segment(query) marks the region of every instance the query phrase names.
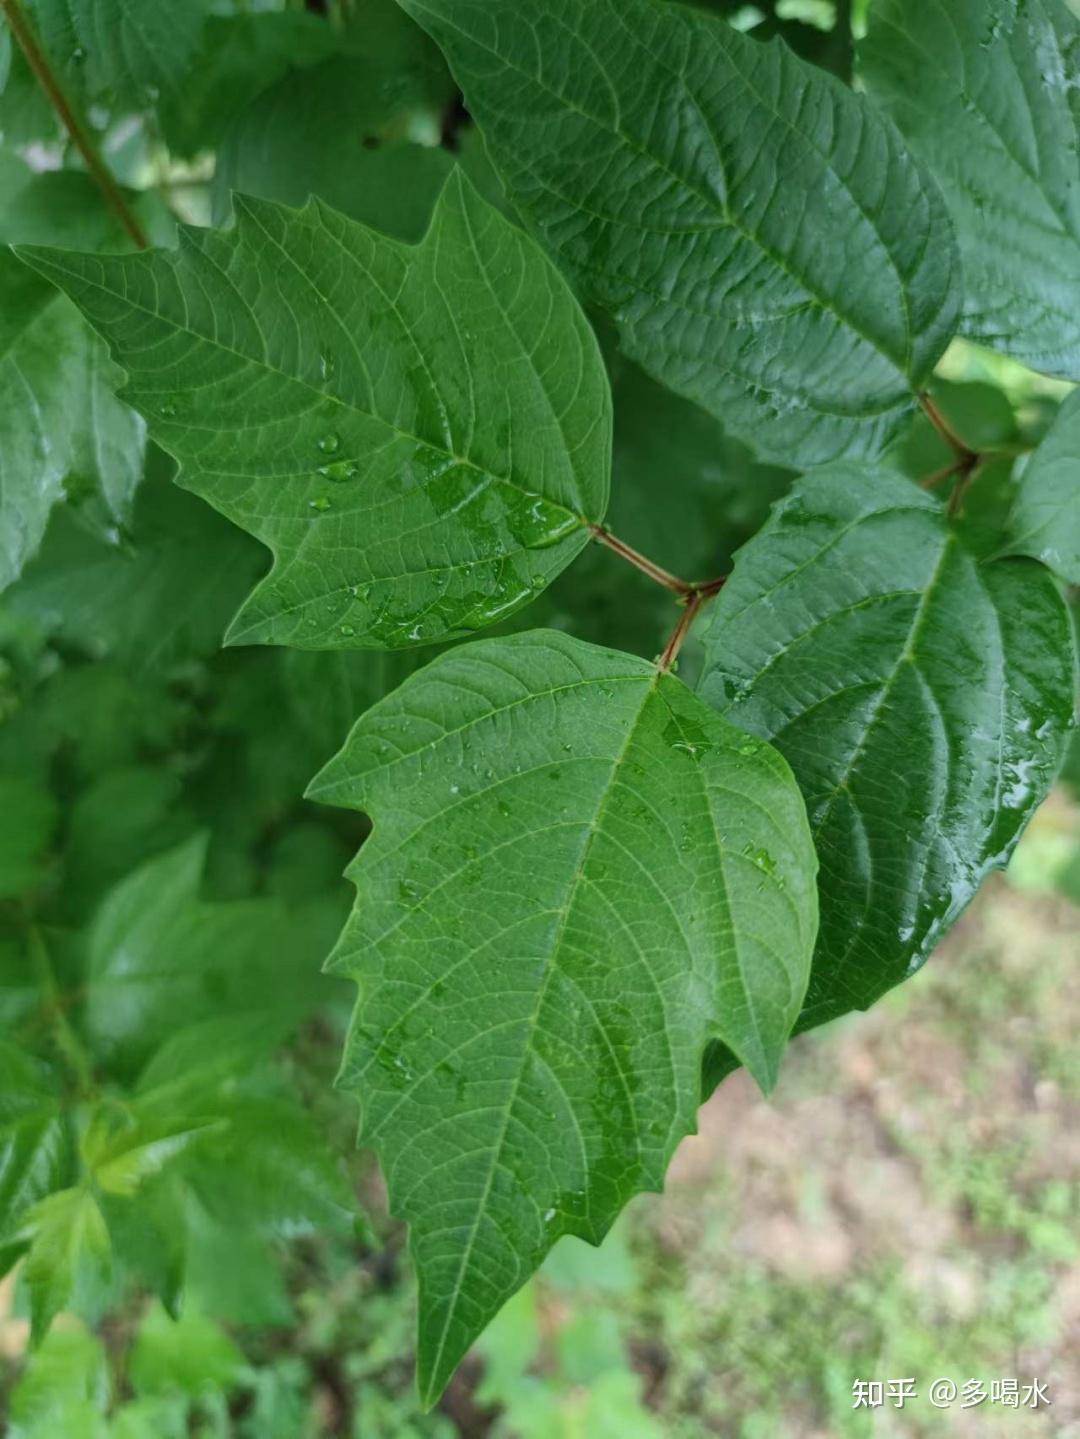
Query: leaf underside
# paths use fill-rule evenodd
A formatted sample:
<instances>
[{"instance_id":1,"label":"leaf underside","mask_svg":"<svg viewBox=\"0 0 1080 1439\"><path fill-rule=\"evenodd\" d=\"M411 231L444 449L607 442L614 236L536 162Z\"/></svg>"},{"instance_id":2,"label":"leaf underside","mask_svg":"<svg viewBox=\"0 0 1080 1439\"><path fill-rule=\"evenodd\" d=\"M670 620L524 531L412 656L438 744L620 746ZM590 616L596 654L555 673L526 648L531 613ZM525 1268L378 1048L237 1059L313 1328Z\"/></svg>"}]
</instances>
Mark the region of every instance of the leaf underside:
<instances>
[{"instance_id":1,"label":"leaf underside","mask_svg":"<svg viewBox=\"0 0 1080 1439\"><path fill-rule=\"evenodd\" d=\"M777 44L761 45L712 15L649 0L401 0L442 46L515 205L537 229L585 297L614 315L625 351L665 384L700 403L769 458L799 466L877 454L912 407L912 390L923 383L955 330L958 273L951 227L937 188L907 150L895 128L862 97Z\"/></svg>"},{"instance_id":2,"label":"leaf underside","mask_svg":"<svg viewBox=\"0 0 1080 1439\"><path fill-rule=\"evenodd\" d=\"M979 561L936 500L893 472L840 464L802 481L738 557L732 578L717 603L705 641L706 660L699 691L727 720L774 743L791 764L807 804L821 868L821 926L800 1030L869 1004L920 966L991 869L1001 866L1057 773L1073 718L1075 655L1068 614L1054 581L1042 566L1026 560Z\"/></svg>"},{"instance_id":3,"label":"leaf underside","mask_svg":"<svg viewBox=\"0 0 1080 1439\"><path fill-rule=\"evenodd\" d=\"M816 924L814 861L803 808L788 768L770 747L727 726L680 683L645 662L549 631L537 631L444 654L361 718L342 751L312 783L311 797L371 812L375 829L350 871L358 903L330 964L361 987L340 1081L362 1100L362 1140L380 1154L395 1213L409 1222L421 1296L419 1368L421 1392L433 1402L473 1339L564 1233L597 1242L634 1192L658 1188L675 1145L694 1126L703 1048L722 1038L768 1087L803 994Z\"/></svg>"},{"instance_id":4,"label":"leaf underside","mask_svg":"<svg viewBox=\"0 0 1080 1439\"><path fill-rule=\"evenodd\" d=\"M22 246L18 253L72 295L130 375L122 397L147 417L152 434L182 465L181 482L272 549L275 565L241 610L228 636L234 642L286 643L303 648L391 648L464 635L523 605L578 554L606 506L610 460L611 398L595 338L571 293L542 253L455 173L447 183L428 233L418 246L404 246L313 201L301 211L237 196L235 231L184 230L178 251L105 258Z\"/></svg>"},{"instance_id":5,"label":"leaf underside","mask_svg":"<svg viewBox=\"0 0 1080 1439\"><path fill-rule=\"evenodd\" d=\"M1080 81L1080 21L1058 0L875 0L868 37L860 46L860 67L871 94L888 108L910 143L941 181L956 228L964 269L964 332L1038 369L1067 378L1080 379L1080 111L1075 100Z\"/></svg>"}]
</instances>

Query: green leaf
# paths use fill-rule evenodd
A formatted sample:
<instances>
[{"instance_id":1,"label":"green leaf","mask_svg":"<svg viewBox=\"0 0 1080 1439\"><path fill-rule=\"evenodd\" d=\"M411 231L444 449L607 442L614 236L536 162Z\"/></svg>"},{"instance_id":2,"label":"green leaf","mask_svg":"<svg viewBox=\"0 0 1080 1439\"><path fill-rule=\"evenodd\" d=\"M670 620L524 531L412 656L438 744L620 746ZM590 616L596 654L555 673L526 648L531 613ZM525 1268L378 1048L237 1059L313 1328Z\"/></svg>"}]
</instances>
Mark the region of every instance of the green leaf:
<instances>
[{"instance_id":1,"label":"green leaf","mask_svg":"<svg viewBox=\"0 0 1080 1439\"><path fill-rule=\"evenodd\" d=\"M291 1237L303 1232L348 1232L354 1203L336 1153L309 1112L281 1095L229 1097L227 1086L218 1114L224 1126L209 1133L183 1158L183 1176L207 1213L226 1225L241 1225L250 1235L260 1231ZM238 1148L243 1152L243 1165L236 1164Z\"/></svg>"},{"instance_id":2,"label":"green leaf","mask_svg":"<svg viewBox=\"0 0 1080 1439\"><path fill-rule=\"evenodd\" d=\"M94 1183L104 1194L131 1198L141 1186L154 1178L184 1154L192 1144L207 1136L220 1121L211 1116L194 1122L179 1114L163 1120L152 1114L145 1119L137 1103L126 1116L122 1127L103 1121L82 1140L83 1155Z\"/></svg>"},{"instance_id":3,"label":"green leaf","mask_svg":"<svg viewBox=\"0 0 1080 1439\"><path fill-rule=\"evenodd\" d=\"M1028 555L1040 560L1072 584L1080 584L1080 395L1080 391L1073 393L1062 406L1050 430L1024 469L1009 518L1007 541L1002 553Z\"/></svg>"},{"instance_id":4,"label":"green leaf","mask_svg":"<svg viewBox=\"0 0 1080 1439\"><path fill-rule=\"evenodd\" d=\"M848 465L832 467L802 481L740 554L705 635L706 664L699 692L728 720L774 743L790 762L805 798L821 866L821 924L807 1001L798 1026L801 1030L869 1004L920 966L990 870L1001 866L1056 775L1073 717L1075 655L1067 611L1049 574L1031 561L980 562L934 498L890 471Z\"/></svg>"},{"instance_id":5,"label":"green leaf","mask_svg":"<svg viewBox=\"0 0 1080 1439\"><path fill-rule=\"evenodd\" d=\"M39 555L6 597L14 612L32 615L51 636L81 648L95 659L115 659L135 681L146 681L184 660L209 655L221 646L224 633L251 585L265 570L265 552L248 536L179 488L163 473L164 457L152 448L146 482L139 488L128 526L105 536L94 534L68 506L55 514Z\"/></svg>"},{"instance_id":6,"label":"green leaf","mask_svg":"<svg viewBox=\"0 0 1080 1439\"><path fill-rule=\"evenodd\" d=\"M367 4L343 37L348 51L305 72L291 74L260 96L226 132L218 152L212 191L215 221L222 224L231 210L231 190L300 206L312 194L357 220L402 239L416 242L428 227L433 207L452 165L452 156L439 145L443 117L456 91L442 58L431 40L389 0Z\"/></svg>"},{"instance_id":7,"label":"green leaf","mask_svg":"<svg viewBox=\"0 0 1080 1439\"><path fill-rule=\"evenodd\" d=\"M113 390L119 379L100 340L91 333L68 300L58 295L8 254L0 250L0 590L11 584L40 544L50 512L65 496L65 483L92 488L113 523L123 523L142 468L145 428L141 419L114 397Z\"/></svg>"},{"instance_id":8,"label":"green leaf","mask_svg":"<svg viewBox=\"0 0 1080 1439\"><path fill-rule=\"evenodd\" d=\"M813 854L797 789L775 751L722 723L678 681L638 659L539 630L445 653L361 718L342 751L311 784L313 798L371 812L375 828L351 870L359 901L329 966L362 987L340 1079L363 1102L363 1138L381 1157L394 1212L408 1221L420 1282L420 1384L427 1401L437 1397L467 1347L563 1233L598 1241L634 1192L659 1186L674 1146L693 1127L702 1049L721 1036L768 1087L802 997L816 922Z\"/></svg>"},{"instance_id":9,"label":"green leaf","mask_svg":"<svg viewBox=\"0 0 1080 1439\"><path fill-rule=\"evenodd\" d=\"M89 933L89 987L86 1022L99 1048L130 1069L179 1028L232 1011L292 1014L295 1023L310 1005L313 977L304 962L309 957L293 943L286 943L286 917L280 905L266 900L208 903L197 897L205 860L206 837L199 834L176 849L136 870L110 893L95 918Z\"/></svg>"},{"instance_id":10,"label":"green leaf","mask_svg":"<svg viewBox=\"0 0 1080 1439\"><path fill-rule=\"evenodd\" d=\"M60 1190L41 1200L28 1214L25 1221L27 1232L32 1236L22 1273L30 1298L32 1333L35 1342L43 1338L51 1322L84 1282L98 1287L107 1276L111 1265L111 1247L105 1223L96 1199L87 1188L81 1186Z\"/></svg>"},{"instance_id":11,"label":"green leaf","mask_svg":"<svg viewBox=\"0 0 1080 1439\"><path fill-rule=\"evenodd\" d=\"M860 45L860 68L871 93L890 111L912 146L940 179L955 223L963 263L965 300L962 325L967 334L1048 373L1080 380L1080 112L1074 99L1080 82L1080 22L1057 0L874 0L868 37Z\"/></svg>"},{"instance_id":12,"label":"green leaf","mask_svg":"<svg viewBox=\"0 0 1080 1439\"><path fill-rule=\"evenodd\" d=\"M19 896L34 886L42 876L46 854L56 826L57 815L55 802L49 792L30 779L12 775L0 777L0 900Z\"/></svg>"},{"instance_id":13,"label":"green leaf","mask_svg":"<svg viewBox=\"0 0 1080 1439\"><path fill-rule=\"evenodd\" d=\"M177 91L199 46L206 10L203 0L119 0L31 0L30 7L41 43L67 85L83 100L105 97L136 106L145 106Z\"/></svg>"},{"instance_id":14,"label":"green leaf","mask_svg":"<svg viewBox=\"0 0 1080 1439\"><path fill-rule=\"evenodd\" d=\"M625 351L665 384L712 411L728 429L779 462L800 465L877 453L901 423L955 329L957 265L949 221L937 189L908 153L895 129L866 100L778 45L763 46L709 14L643 0L401 0L443 47L515 205L538 229L583 295L615 316Z\"/></svg>"},{"instance_id":15,"label":"green leaf","mask_svg":"<svg viewBox=\"0 0 1080 1439\"><path fill-rule=\"evenodd\" d=\"M227 129L263 91L280 81L293 66L311 66L332 52L336 44L334 29L322 18L309 13L260 11L252 14L210 15L202 32L201 43L182 85L164 96L158 112L164 139L173 154L190 157L216 146Z\"/></svg>"},{"instance_id":16,"label":"green leaf","mask_svg":"<svg viewBox=\"0 0 1080 1439\"><path fill-rule=\"evenodd\" d=\"M66 1406L89 1402L104 1411L109 1391L108 1368L103 1344L80 1324L52 1331L30 1358L18 1382L11 1392L10 1413L20 1435L25 1429L44 1436L50 1433L68 1436L70 1432L62 1423Z\"/></svg>"},{"instance_id":17,"label":"green leaf","mask_svg":"<svg viewBox=\"0 0 1080 1439\"><path fill-rule=\"evenodd\" d=\"M0 1241L6 1246L12 1239L24 1212L67 1180L72 1162L71 1133L61 1111L59 1091L49 1068L11 1043L0 1043Z\"/></svg>"},{"instance_id":18,"label":"green leaf","mask_svg":"<svg viewBox=\"0 0 1080 1439\"><path fill-rule=\"evenodd\" d=\"M228 1387L239 1379L244 1363L242 1355L231 1338L209 1318L194 1311L186 1311L177 1322L171 1319L162 1308L154 1306L142 1321L132 1349L130 1361L130 1381L137 1395L150 1395L177 1391L194 1396L216 1387Z\"/></svg>"},{"instance_id":19,"label":"green leaf","mask_svg":"<svg viewBox=\"0 0 1080 1439\"><path fill-rule=\"evenodd\" d=\"M196 818L183 800L181 777L165 766L142 765L119 768L105 773L82 792L70 807L62 886L64 916L84 920L110 888L136 867L187 839L197 827Z\"/></svg>"},{"instance_id":20,"label":"green leaf","mask_svg":"<svg viewBox=\"0 0 1080 1439\"><path fill-rule=\"evenodd\" d=\"M312 194L354 219L401 240L418 242L428 227L435 203L454 164L449 152L394 133L384 136L373 114L366 68L348 57L340 57L304 73L292 75L259 99L229 131L219 153L213 186L215 219L223 223L230 213L234 191L300 206ZM349 160L343 164L340 148L325 144L328 130L339 136Z\"/></svg>"},{"instance_id":21,"label":"green leaf","mask_svg":"<svg viewBox=\"0 0 1080 1439\"><path fill-rule=\"evenodd\" d=\"M75 298L130 372L123 396L148 416L154 436L183 462L182 482L274 550L275 566L243 607L229 634L232 641L288 643L305 648L394 648L469 632L523 605L579 553L606 503L610 453L610 397L596 341L569 290L537 248L455 175L448 183L425 241L413 248L378 235L314 201L300 212L238 196L235 231L184 230L179 250L105 259L34 248L20 252Z\"/></svg>"}]
</instances>

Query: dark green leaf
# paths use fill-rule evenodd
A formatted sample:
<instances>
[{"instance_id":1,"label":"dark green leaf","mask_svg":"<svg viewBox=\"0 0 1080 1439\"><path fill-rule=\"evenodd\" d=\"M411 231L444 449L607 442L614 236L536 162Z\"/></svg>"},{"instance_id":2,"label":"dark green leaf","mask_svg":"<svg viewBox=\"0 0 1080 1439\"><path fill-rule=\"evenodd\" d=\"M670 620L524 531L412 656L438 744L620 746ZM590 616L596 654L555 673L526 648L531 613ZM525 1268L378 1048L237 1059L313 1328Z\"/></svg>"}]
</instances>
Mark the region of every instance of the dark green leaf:
<instances>
[{"instance_id":1,"label":"dark green leaf","mask_svg":"<svg viewBox=\"0 0 1080 1439\"><path fill-rule=\"evenodd\" d=\"M441 113L453 95L453 85L431 42L398 12L423 45L405 54L346 54L284 79L249 107L225 135L218 157L213 188L215 217L222 222L229 213L231 190L299 206L313 194L356 220L407 241L418 241L427 228L434 205L453 163L448 151L437 147Z\"/></svg>"},{"instance_id":2,"label":"dark green leaf","mask_svg":"<svg viewBox=\"0 0 1080 1439\"><path fill-rule=\"evenodd\" d=\"M292 66L311 66L331 53L337 43L334 29L322 19L312 14L289 11L209 16L199 46L182 85L163 96L159 116L164 137L172 153L189 157L216 146L225 132L259 94L282 79ZM337 145L326 146L323 134L324 148L337 153ZM269 150L272 137L266 136Z\"/></svg>"},{"instance_id":3,"label":"dark green leaf","mask_svg":"<svg viewBox=\"0 0 1080 1439\"><path fill-rule=\"evenodd\" d=\"M1055 778L1073 716L1075 661L1067 611L1047 571L1029 561L978 562L935 499L892 472L838 465L802 481L740 555L710 623L701 693L725 718L774 743L791 763L806 801L821 865L821 925L808 996L798 1027L806 1028L872 1002L919 967L991 869L1004 865L1022 829Z\"/></svg>"},{"instance_id":4,"label":"dark green leaf","mask_svg":"<svg viewBox=\"0 0 1080 1439\"><path fill-rule=\"evenodd\" d=\"M392 648L465 634L524 604L580 551L606 503L610 450L610 398L596 341L567 287L533 244L455 176L449 182L421 246L404 247L314 202L298 213L263 201L243 200L234 232L183 231L180 250L106 259L38 249L20 252L74 296L131 374L124 396L148 416L156 438L184 462L183 482L274 549L275 567L249 599L229 632L233 641L290 643L305 648Z\"/></svg>"},{"instance_id":5,"label":"dark green leaf","mask_svg":"<svg viewBox=\"0 0 1080 1439\"><path fill-rule=\"evenodd\" d=\"M6 598L16 612L32 615L50 635L78 646L96 659L112 658L137 680L168 670L178 661L210 654L220 647L226 628L255 579L265 570L265 554L248 536L176 486L156 465L137 495L129 528L103 538L89 531L67 507L55 516L40 554Z\"/></svg>"},{"instance_id":6,"label":"dark green leaf","mask_svg":"<svg viewBox=\"0 0 1080 1439\"><path fill-rule=\"evenodd\" d=\"M18 896L33 888L42 875L46 853L56 825L57 816L55 803L48 791L30 779L11 775L0 777L0 900Z\"/></svg>"},{"instance_id":7,"label":"dark green leaf","mask_svg":"<svg viewBox=\"0 0 1080 1439\"><path fill-rule=\"evenodd\" d=\"M1072 584L1080 584L1080 392L1074 392L1065 402L1051 428L1023 471L1009 519L1005 554L1029 555L1040 560Z\"/></svg>"},{"instance_id":8,"label":"dark green leaf","mask_svg":"<svg viewBox=\"0 0 1080 1439\"><path fill-rule=\"evenodd\" d=\"M872 93L889 109L915 150L932 168L943 187L955 223L963 261L965 297L963 327L968 334L1046 372L1080 380L1080 112L1075 99L1080 82L1080 21L1058 0L874 0L869 33L860 48L861 70Z\"/></svg>"},{"instance_id":9,"label":"dark green leaf","mask_svg":"<svg viewBox=\"0 0 1080 1439\"><path fill-rule=\"evenodd\" d=\"M205 0L59 0L31 0L29 5L42 45L68 85L86 100L105 96L135 106L145 106L177 91L197 50L205 18Z\"/></svg>"},{"instance_id":10,"label":"dark green leaf","mask_svg":"<svg viewBox=\"0 0 1080 1439\"><path fill-rule=\"evenodd\" d=\"M614 315L626 351L661 381L715 413L728 429L779 462L802 466L833 458L875 454L911 410L913 389L924 382L955 330L957 266L950 225L937 189L911 158L896 131L864 99L778 45L762 46L712 15L642 0L401 0L442 45L516 206L535 225L586 297Z\"/></svg>"},{"instance_id":11,"label":"dark green leaf","mask_svg":"<svg viewBox=\"0 0 1080 1439\"><path fill-rule=\"evenodd\" d=\"M438 1395L469 1344L563 1233L598 1241L634 1192L659 1186L675 1144L693 1127L702 1049L722 1037L769 1086L802 996L816 923L813 857L798 791L775 751L720 722L683 684L642 661L549 631L466 646L442 656L362 717L342 751L311 785L313 798L371 811L375 829L349 874L358 886L358 905L331 962L333 970L358 981L362 993L343 1065L342 1083L362 1098L365 1140L381 1155L395 1213L409 1221L421 1292L419 1382L429 1401Z\"/></svg>"}]
</instances>

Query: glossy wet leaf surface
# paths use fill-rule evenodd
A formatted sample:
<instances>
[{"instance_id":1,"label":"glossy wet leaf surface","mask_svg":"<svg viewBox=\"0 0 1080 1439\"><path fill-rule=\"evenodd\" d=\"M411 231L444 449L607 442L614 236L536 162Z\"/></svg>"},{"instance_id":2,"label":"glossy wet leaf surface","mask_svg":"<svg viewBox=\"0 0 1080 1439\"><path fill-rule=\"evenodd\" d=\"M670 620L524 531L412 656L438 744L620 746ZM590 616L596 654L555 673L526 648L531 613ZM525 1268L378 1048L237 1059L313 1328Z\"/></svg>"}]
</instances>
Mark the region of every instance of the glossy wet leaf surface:
<instances>
[{"instance_id":1,"label":"glossy wet leaf surface","mask_svg":"<svg viewBox=\"0 0 1080 1439\"><path fill-rule=\"evenodd\" d=\"M876 0L871 8L869 34L860 47L860 70L873 96L882 102L939 179L956 227L964 267L964 329L968 334L1036 368L1071 379L1080 379L1080 116L1075 99L1080 80L1080 22L1061 0Z\"/></svg>"},{"instance_id":2,"label":"glossy wet leaf surface","mask_svg":"<svg viewBox=\"0 0 1080 1439\"><path fill-rule=\"evenodd\" d=\"M801 1029L866 1006L919 967L989 871L1004 864L1018 835L1055 778L1073 718L1075 661L1068 614L1054 581L1042 565L1016 559L980 563L930 495L889 471L845 465L830 468L802 481L740 554L705 636L706 664L698 692L726 718L775 744L792 766L805 798L820 862L821 926Z\"/></svg>"},{"instance_id":3,"label":"glossy wet leaf surface","mask_svg":"<svg viewBox=\"0 0 1080 1439\"><path fill-rule=\"evenodd\" d=\"M421 1290L419 1373L422 1393L435 1399L472 1340L563 1233L598 1241L632 1194L659 1186L676 1143L694 1126L702 1048L722 1038L768 1086L803 995L816 921L814 862L802 804L788 768L770 747L727 726L680 683L640 660L547 630L463 647L439 658L367 713L309 790L314 799L369 811L375 830L351 870L359 902L330 963L333 971L356 980L361 991L339 1081L361 1099L364 1143L379 1152L394 1213L408 1221Z\"/></svg>"},{"instance_id":4,"label":"glossy wet leaf surface","mask_svg":"<svg viewBox=\"0 0 1080 1439\"><path fill-rule=\"evenodd\" d=\"M539 249L455 175L447 184L430 229L419 247L404 246L314 202L301 211L238 196L234 231L184 230L178 251L106 258L24 247L19 252L76 300L130 374L122 396L147 416L153 436L182 462L180 481L272 548L275 566L246 602L229 633L233 642L287 643L306 648L400 647L465 634L523 605L578 554L605 509L610 461L610 394L595 339L571 293Z\"/></svg>"},{"instance_id":5,"label":"glossy wet leaf surface","mask_svg":"<svg viewBox=\"0 0 1080 1439\"><path fill-rule=\"evenodd\" d=\"M951 337L957 309L955 248L942 198L893 130L864 99L778 44L762 45L712 15L648 0L403 0L404 6L442 45L514 203L533 224L585 296L615 316L626 352L667 385L710 409L727 428L778 462L802 467L838 457L876 454L912 407L912 387L922 384Z\"/></svg>"}]
</instances>

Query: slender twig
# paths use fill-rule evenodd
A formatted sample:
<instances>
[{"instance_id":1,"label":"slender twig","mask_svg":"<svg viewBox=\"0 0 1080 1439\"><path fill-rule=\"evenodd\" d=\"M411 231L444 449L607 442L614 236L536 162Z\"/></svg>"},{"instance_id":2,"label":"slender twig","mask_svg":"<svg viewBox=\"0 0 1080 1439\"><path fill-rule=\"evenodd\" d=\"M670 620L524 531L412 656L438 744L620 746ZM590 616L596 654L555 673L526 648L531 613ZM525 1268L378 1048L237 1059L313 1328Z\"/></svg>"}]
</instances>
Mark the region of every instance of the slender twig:
<instances>
[{"instance_id":1,"label":"slender twig","mask_svg":"<svg viewBox=\"0 0 1080 1439\"><path fill-rule=\"evenodd\" d=\"M652 561L615 536L602 525L590 526L593 539L607 547L655 581L683 598L691 596L696 592L694 585L675 576Z\"/></svg>"},{"instance_id":2,"label":"slender twig","mask_svg":"<svg viewBox=\"0 0 1080 1439\"><path fill-rule=\"evenodd\" d=\"M701 608L720 590L725 582L726 576L706 583L690 595L686 602L678 623L657 663L657 669L662 674L668 673L676 662L685 641Z\"/></svg>"},{"instance_id":3,"label":"slender twig","mask_svg":"<svg viewBox=\"0 0 1080 1439\"><path fill-rule=\"evenodd\" d=\"M83 158L89 172L134 244L141 249L149 248L149 241L123 193L101 156L87 124L79 118L59 82L24 10L20 0L0 0L0 10L7 19L12 32L40 86L66 129L73 143Z\"/></svg>"},{"instance_id":4,"label":"slender twig","mask_svg":"<svg viewBox=\"0 0 1080 1439\"><path fill-rule=\"evenodd\" d=\"M958 468L958 463L954 462L932 473L924 478L919 482L921 487L927 490L934 489L956 475Z\"/></svg>"},{"instance_id":5,"label":"slender twig","mask_svg":"<svg viewBox=\"0 0 1080 1439\"><path fill-rule=\"evenodd\" d=\"M982 457L974 455L972 464L958 467L958 477L949 498L947 506L947 516L950 520L956 518L960 511L963 501L968 489L978 473L982 463Z\"/></svg>"},{"instance_id":6,"label":"slender twig","mask_svg":"<svg viewBox=\"0 0 1080 1439\"><path fill-rule=\"evenodd\" d=\"M976 452L958 435L927 391L919 395L919 402L930 422L941 437L952 450L960 461L973 462L977 457Z\"/></svg>"}]
</instances>

